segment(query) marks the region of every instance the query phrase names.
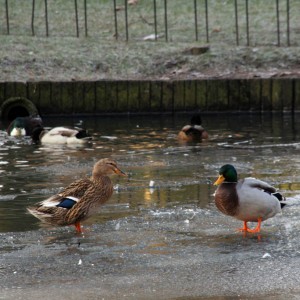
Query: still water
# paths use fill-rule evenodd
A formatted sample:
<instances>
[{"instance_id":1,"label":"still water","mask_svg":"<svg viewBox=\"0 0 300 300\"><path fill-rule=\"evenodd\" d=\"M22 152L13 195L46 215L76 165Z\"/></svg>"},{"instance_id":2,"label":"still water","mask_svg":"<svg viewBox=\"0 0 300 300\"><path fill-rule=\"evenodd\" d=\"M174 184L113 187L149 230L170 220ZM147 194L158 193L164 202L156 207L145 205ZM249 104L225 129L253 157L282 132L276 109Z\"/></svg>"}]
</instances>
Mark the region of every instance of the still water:
<instances>
[{"instance_id":1,"label":"still water","mask_svg":"<svg viewBox=\"0 0 300 300\"><path fill-rule=\"evenodd\" d=\"M189 123L189 115L165 116L98 117L88 118L44 118L46 128L62 125L84 127L93 135L93 142L86 146L51 146L33 145L29 137L23 138L7 137L4 123L0 132L0 230L3 242L0 251L3 255L0 271L7 276L2 283L7 297L46 298L42 291L49 279L52 283L45 289L64 299L79 297L121 299L204 299L224 296L242 298L247 296L280 299L282 287L294 295L300 295L298 288L299 270L293 280L286 280L295 270L292 265L300 263L300 240L299 236L300 196L300 121L297 115L268 114L264 115L209 114L203 116L203 125L209 133L209 140L196 144L180 144L175 137L182 126ZM113 196L98 215L88 220L84 225L88 233L81 237L76 235L73 227L55 228L43 228L39 221L26 212L27 207L50 196L77 179L90 174L94 162L105 157L112 157L130 177L124 178L113 177L115 188ZM219 168L226 163L234 164L240 177L255 176L279 188L291 202L283 214L263 223L261 236L249 235L245 237L234 230L241 226L241 222L222 215L216 209L213 202L215 188L212 184L217 177ZM77 289L61 290L61 280L70 285L79 266L82 273L85 266L85 290L78 284ZM265 270L272 278L259 285L258 282L263 262ZM33 259L39 261L38 267L33 261L24 267L24 262ZM71 265L70 270L64 273L62 269ZM235 286L229 283L238 278ZM93 285L97 277L97 288ZM149 186L150 181L154 182L154 186Z\"/></svg>"}]
</instances>

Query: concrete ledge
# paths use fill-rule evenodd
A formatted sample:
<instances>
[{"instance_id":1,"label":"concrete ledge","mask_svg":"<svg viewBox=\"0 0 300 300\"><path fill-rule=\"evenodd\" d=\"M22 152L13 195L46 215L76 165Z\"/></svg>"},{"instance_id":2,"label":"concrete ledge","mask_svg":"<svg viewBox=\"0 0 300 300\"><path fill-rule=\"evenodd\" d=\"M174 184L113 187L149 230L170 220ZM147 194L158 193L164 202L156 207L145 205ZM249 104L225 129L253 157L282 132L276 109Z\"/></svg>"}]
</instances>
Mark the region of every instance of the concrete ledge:
<instances>
[{"instance_id":1,"label":"concrete ledge","mask_svg":"<svg viewBox=\"0 0 300 300\"><path fill-rule=\"evenodd\" d=\"M105 80L101 81L87 82L80 81L72 82L0 82L0 106L10 97L23 97L30 100L37 108L41 115L82 115L116 113L172 113L182 111L200 110L204 112L222 111L251 112L292 112L300 110L300 78L272 78L270 79L224 79L163 81L158 80L148 81L133 81L129 80L111 81Z\"/></svg>"}]
</instances>

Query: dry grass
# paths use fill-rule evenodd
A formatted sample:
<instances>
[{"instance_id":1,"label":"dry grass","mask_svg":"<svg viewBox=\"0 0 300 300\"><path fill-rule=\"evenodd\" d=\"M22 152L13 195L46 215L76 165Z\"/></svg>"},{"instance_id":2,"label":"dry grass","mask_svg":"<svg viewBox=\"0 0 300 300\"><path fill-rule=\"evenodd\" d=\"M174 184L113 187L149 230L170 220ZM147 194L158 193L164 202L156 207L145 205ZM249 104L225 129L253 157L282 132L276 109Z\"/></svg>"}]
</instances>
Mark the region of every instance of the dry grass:
<instances>
[{"instance_id":1,"label":"dry grass","mask_svg":"<svg viewBox=\"0 0 300 300\"><path fill-rule=\"evenodd\" d=\"M202 55L187 55L182 52L187 48L207 44L204 11L204 0L198 0L198 33L199 41L195 42L194 0L168 0L168 38L169 42L165 42L164 11L163 0L157 0L157 32L163 36L157 41L143 41L143 37L154 33L153 0L139 0L138 5L128 6L128 26L129 41L126 43L124 0L118 0L117 5L122 8L118 13L118 30L119 38L116 42L112 0L87 0L88 22L88 37L85 36L83 1L78 0L80 38L76 38L76 32L74 8L74 1L56 0L48 0L49 38L45 37L46 31L45 25L44 0L36 0L35 20L34 24L35 36L31 37L31 0L9 0L10 35L6 35L5 17L1 17L0 53L1 81L52 80L96 80L100 79L195 78L207 78L224 76L237 77L259 76L263 77L281 75L298 76L299 47L273 47L277 43L276 24L276 0L249 0L250 24L249 38L252 45L260 44L251 48L245 46L247 41L245 11L245 1L238 0L239 18L239 42L241 46L236 46L234 10L234 0L210 0L208 9L209 15L209 40L210 50ZM298 43L297 12L300 8L300 0L290 0L291 11L291 42ZM281 42L286 44L286 0L280 0L281 24ZM2 0L0 7L4 9L4 1Z\"/></svg>"}]
</instances>

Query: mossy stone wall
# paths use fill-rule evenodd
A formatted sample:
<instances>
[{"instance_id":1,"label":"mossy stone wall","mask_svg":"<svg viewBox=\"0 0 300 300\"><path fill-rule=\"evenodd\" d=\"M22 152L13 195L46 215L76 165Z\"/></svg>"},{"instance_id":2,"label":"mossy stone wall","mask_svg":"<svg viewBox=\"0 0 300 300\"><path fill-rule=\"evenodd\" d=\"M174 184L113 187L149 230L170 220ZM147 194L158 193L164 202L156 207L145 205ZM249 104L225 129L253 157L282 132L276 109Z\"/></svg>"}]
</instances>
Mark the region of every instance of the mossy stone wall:
<instances>
[{"instance_id":1,"label":"mossy stone wall","mask_svg":"<svg viewBox=\"0 0 300 300\"><path fill-rule=\"evenodd\" d=\"M90 82L79 81L73 82L0 82L0 105L6 100L12 97L25 97L35 104L41 115L62 115L121 113L177 112L197 110L206 111L226 111L259 112L271 111L292 112L300 110L300 80L296 78L273 78L269 79L225 79L203 80L185 80L163 81L158 80L148 81L133 81L129 80L111 81L106 80Z\"/></svg>"}]
</instances>

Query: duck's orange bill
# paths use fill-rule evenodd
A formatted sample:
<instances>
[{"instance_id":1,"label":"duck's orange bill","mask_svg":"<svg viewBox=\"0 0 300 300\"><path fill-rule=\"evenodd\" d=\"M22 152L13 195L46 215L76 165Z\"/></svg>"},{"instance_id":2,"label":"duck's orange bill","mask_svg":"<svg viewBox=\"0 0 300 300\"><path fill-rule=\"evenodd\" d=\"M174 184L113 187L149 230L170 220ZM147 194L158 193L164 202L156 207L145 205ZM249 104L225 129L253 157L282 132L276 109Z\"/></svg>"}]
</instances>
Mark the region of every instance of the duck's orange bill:
<instances>
[{"instance_id":1,"label":"duck's orange bill","mask_svg":"<svg viewBox=\"0 0 300 300\"><path fill-rule=\"evenodd\" d=\"M121 176L127 176L127 174L121 170L117 168L115 168L114 171L115 173Z\"/></svg>"},{"instance_id":2,"label":"duck's orange bill","mask_svg":"<svg viewBox=\"0 0 300 300\"><path fill-rule=\"evenodd\" d=\"M222 183L225 179L225 177L223 175L219 175L218 179L214 182L214 185L218 185Z\"/></svg>"}]
</instances>

